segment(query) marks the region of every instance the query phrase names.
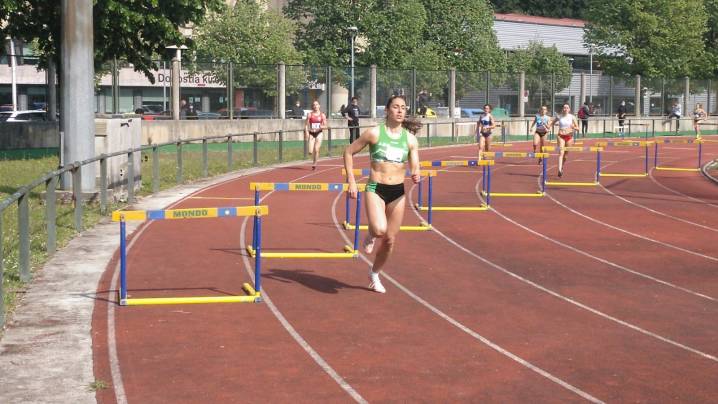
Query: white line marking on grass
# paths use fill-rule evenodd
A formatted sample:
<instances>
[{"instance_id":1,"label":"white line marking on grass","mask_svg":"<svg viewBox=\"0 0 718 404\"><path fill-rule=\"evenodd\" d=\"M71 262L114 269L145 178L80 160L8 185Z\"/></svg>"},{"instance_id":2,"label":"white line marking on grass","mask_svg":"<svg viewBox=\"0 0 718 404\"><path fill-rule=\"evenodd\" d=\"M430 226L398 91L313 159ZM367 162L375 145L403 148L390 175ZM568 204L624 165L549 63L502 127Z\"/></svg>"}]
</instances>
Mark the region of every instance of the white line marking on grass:
<instances>
[{"instance_id":1,"label":"white line marking on grass","mask_svg":"<svg viewBox=\"0 0 718 404\"><path fill-rule=\"evenodd\" d=\"M603 403L603 401L557 377L537 366L514 354L464 325L417 295L389 275L386 271L382 271L385 278L412 299L460 330L483 343L494 350L525 367L589 401L595 403ZM338 222L336 215L336 207L341 194L338 194L332 205L332 215L335 226L342 237L347 243L351 243ZM364 254L360 253L359 257L371 268L373 264Z\"/></svg>"}]
</instances>

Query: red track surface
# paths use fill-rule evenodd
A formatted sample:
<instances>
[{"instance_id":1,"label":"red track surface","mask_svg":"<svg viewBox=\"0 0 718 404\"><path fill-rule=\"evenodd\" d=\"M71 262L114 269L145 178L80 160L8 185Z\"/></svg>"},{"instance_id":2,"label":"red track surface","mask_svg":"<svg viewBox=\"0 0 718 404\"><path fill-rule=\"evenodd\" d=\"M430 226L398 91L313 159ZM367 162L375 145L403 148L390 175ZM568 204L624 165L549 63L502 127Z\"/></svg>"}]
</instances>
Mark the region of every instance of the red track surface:
<instances>
[{"instance_id":1,"label":"red track surface","mask_svg":"<svg viewBox=\"0 0 718 404\"><path fill-rule=\"evenodd\" d=\"M437 401L661 401L710 402L718 395L718 187L699 174L653 171L648 179L603 178L601 188L552 188L545 198L492 198L493 212L434 212L435 232L402 233L387 269L386 296L367 291L368 260L264 260L263 287L270 301L262 304L235 304L121 307L100 300L93 321L96 378L116 383L97 394L100 401L158 402ZM142 229L129 253L129 284L132 297L241 294L241 283L250 279L240 238L244 218L218 220L158 221ZM343 221L343 197L336 194L275 192L265 197L271 214L263 220L264 249L339 251L345 243L337 223ZM305 166L284 168L238 179L201 191L203 197L250 197L249 181L340 182L339 160L331 160L314 174ZM457 168L436 177L435 205L477 205L479 173ZM539 167L533 160L500 160L494 169L493 191L535 191ZM642 170L642 149L612 148L603 154L605 171ZM592 153L571 153L564 180L590 181L595 165ZM693 145L671 145L661 152L662 164L695 166ZM422 150L422 160L467 158L475 153L475 146ZM176 207L227 206L228 200L185 199ZM107 296L117 266L112 262L100 285L100 296ZM718 143L704 144L704 160L718 156ZM418 223L418 214L407 209L405 224ZM296 339L286 330L286 324L296 332ZM531 146L516 144L517 152ZM248 225L243 239L251 240ZM415 198L417 188L406 187ZM107 331L114 324L114 339Z\"/></svg>"}]
</instances>

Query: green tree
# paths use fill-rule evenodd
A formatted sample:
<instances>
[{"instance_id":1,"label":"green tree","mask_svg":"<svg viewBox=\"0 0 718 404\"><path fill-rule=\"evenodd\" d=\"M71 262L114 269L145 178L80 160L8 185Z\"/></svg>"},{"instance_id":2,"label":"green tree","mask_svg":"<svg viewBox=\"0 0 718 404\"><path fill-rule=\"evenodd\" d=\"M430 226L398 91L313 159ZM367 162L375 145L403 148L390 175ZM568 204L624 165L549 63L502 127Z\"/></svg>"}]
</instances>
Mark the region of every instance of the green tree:
<instances>
[{"instance_id":1,"label":"green tree","mask_svg":"<svg viewBox=\"0 0 718 404\"><path fill-rule=\"evenodd\" d=\"M530 15L558 18L584 18L584 11L589 0L490 0L491 5L497 13L518 13Z\"/></svg>"},{"instance_id":2,"label":"green tree","mask_svg":"<svg viewBox=\"0 0 718 404\"><path fill-rule=\"evenodd\" d=\"M704 3L708 17L707 28L704 38L705 45L707 52L706 64L703 69L704 77L715 77L718 73L718 0L705 0Z\"/></svg>"},{"instance_id":3,"label":"green tree","mask_svg":"<svg viewBox=\"0 0 718 404\"><path fill-rule=\"evenodd\" d=\"M195 28L194 37L198 60L203 61L222 62L213 66L212 71L220 82L227 83L225 62L233 62L236 66L234 72L234 81L237 86L259 88L268 96L276 95L276 64L280 62L290 65L302 63L302 54L292 46L296 29L295 23L274 10L267 10L261 2L249 1L239 1L232 7L223 7L219 12L209 14L205 21ZM300 69L288 69L286 79L287 89L290 93L306 85L307 78Z\"/></svg>"},{"instance_id":4,"label":"green tree","mask_svg":"<svg viewBox=\"0 0 718 404\"><path fill-rule=\"evenodd\" d=\"M526 48L518 48L509 55L507 62L510 75L509 83L513 88L518 88L518 76L520 72L525 72L525 87L532 99L530 104L539 105L545 104L550 97L552 79L553 81L553 91L559 92L570 84L572 70L569 59L558 51L555 46L547 47L540 42L530 41Z\"/></svg>"},{"instance_id":5,"label":"green tree","mask_svg":"<svg viewBox=\"0 0 718 404\"><path fill-rule=\"evenodd\" d=\"M700 75L705 68L705 59L706 51L704 34L708 31L708 16L703 0L636 0L628 2L621 0L592 0L589 4L586 16L588 23L585 32L585 39L596 51L596 57L606 73L619 76L640 74L647 77L679 77Z\"/></svg>"},{"instance_id":6,"label":"green tree","mask_svg":"<svg viewBox=\"0 0 718 404\"><path fill-rule=\"evenodd\" d=\"M499 48L496 36L493 30L493 12L486 0L423 0L428 17L423 37L424 41L432 43L436 46L445 65L454 67L458 70L473 71L477 70L498 72L505 70L505 59L503 53Z\"/></svg>"},{"instance_id":7,"label":"green tree","mask_svg":"<svg viewBox=\"0 0 718 404\"><path fill-rule=\"evenodd\" d=\"M290 17L300 23L297 45L305 54L305 61L310 64L327 64L344 67L350 63L350 34L347 28L354 25L359 29L357 47L361 48L356 57L357 64L364 65L376 64L381 67L392 68L422 67L427 65L416 53L436 63L429 66L434 69L453 67L466 70L502 70L504 61L493 30L493 14L486 0L342 0L338 1L320 0L290 0L284 11Z\"/></svg>"},{"instance_id":8,"label":"green tree","mask_svg":"<svg viewBox=\"0 0 718 404\"><path fill-rule=\"evenodd\" d=\"M200 23L208 10L215 10L223 4L222 0L95 0L93 9L94 29L95 71L102 71L104 63L113 59L125 60L133 65L136 70L141 71L154 83L152 71L157 69L156 63L151 62L154 57L165 54L165 47L169 45L191 44L179 31L179 27L192 23ZM61 12L61 2L42 0L1 0L0 20L7 23L0 30L0 34L37 42L42 66L46 66L49 58L53 58L59 67Z\"/></svg>"}]
</instances>

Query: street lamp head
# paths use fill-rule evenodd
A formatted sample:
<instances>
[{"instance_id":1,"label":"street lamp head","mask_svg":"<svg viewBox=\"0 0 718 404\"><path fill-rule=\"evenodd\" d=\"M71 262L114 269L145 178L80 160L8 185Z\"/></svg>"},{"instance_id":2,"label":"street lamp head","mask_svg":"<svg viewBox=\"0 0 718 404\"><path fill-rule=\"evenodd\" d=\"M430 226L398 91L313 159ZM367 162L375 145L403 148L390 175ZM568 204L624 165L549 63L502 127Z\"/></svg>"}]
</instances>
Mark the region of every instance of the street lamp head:
<instances>
[{"instance_id":1,"label":"street lamp head","mask_svg":"<svg viewBox=\"0 0 718 404\"><path fill-rule=\"evenodd\" d=\"M358 31L358 28L355 26L351 26L347 28L347 32L348 31L350 32L352 36L356 35Z\"/></svg>"}]
</instances>

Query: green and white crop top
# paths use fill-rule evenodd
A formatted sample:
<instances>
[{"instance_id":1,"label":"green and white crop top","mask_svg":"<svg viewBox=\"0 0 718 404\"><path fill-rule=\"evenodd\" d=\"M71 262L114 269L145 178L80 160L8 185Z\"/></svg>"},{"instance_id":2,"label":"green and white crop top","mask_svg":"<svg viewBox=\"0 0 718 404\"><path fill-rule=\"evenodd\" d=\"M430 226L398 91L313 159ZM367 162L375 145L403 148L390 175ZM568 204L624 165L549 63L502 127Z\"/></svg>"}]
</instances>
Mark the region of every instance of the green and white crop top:
<instances>
[{"instance_id":1,"label":"green and white crop top","mask_svg":"<svg viewBox=\"0 0 718 404\"><path fill-rule=\"evenodd\" d=\"M379 124L379 138L377 143L370 145L370 157L372 162L381 162L404 163L408 160L409 147L408 142L408 131L403 127L398 139L392 139L388 134L385 124Z\"/></svg>"}]
</instances>

